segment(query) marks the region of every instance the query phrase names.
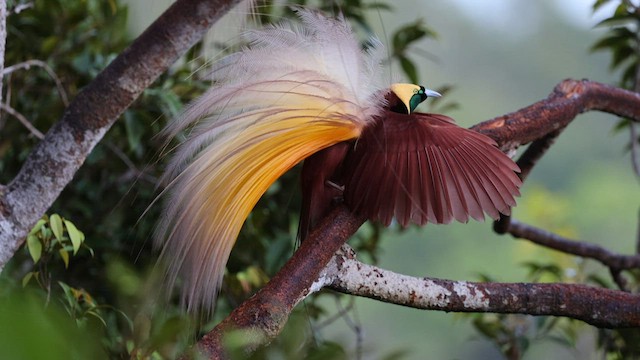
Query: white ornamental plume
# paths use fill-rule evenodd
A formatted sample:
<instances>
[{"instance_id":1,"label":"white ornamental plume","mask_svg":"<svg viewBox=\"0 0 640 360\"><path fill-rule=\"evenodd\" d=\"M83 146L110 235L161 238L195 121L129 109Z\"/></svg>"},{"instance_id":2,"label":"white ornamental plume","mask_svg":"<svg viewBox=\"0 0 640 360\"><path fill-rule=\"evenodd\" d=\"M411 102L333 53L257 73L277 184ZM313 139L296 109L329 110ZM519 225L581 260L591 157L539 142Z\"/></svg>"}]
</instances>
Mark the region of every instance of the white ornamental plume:
<instances>
[{"instance_id":1,"label":"white ornamental plume","mask_svg":"<svg viewBox=\"0 0 640 360\"><path fill-rule=\"evenodd\" d=\"M168 184L163 215L155 235L156 245L163 248L161 258L168 262L168 286L172 286L179 276L182 281L182 300L189 310L213 308L231 249L247 216L267 188L289 169L313 153L339 142L356 138L364 127L380 112L384 101L381 95L381 61L384 53L381 43L374 39L370 48L364 51L344 17L328 18L316 12L298 9L301 24L289 22L246 32L247 47L220 60L211 71L213 86L164 129L167 136L174 137L183 130L192 127L186 139L177 149L167 167L164 179Z\"/></svg>"}]
</instances>

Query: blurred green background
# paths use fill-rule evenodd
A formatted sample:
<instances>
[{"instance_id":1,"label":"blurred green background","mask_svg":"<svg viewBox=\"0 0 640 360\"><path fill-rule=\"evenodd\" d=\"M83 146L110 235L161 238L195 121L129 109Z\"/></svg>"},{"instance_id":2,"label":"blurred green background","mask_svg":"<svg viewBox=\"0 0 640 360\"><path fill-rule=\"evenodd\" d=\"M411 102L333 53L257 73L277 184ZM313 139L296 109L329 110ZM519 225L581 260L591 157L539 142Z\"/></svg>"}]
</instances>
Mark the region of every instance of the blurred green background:
<instances>
[{"instance_id":1,"label":"blurred green background","mask_svg":"<svg viewBox=\"0 0 640 360\"><path fill-rule=\"evenodd\" d=\"M85 293L64 291L63 305L79 326L87 322L111 353L135 353L134 349L159 349L154 354L174 354L173 341L185 327L175 308L166 309L163 322L149 314L148 305L156 300L159 283L147 275L155 261L149 250L150 234L159 209L157 205L138 222L152 198L155 178L161 169L158 141L152 138L166 121L205 86L193 73L203 62L194 50L185 69L176 67L156 82L115 125L53 208L87 234L86 244L96 250L94 258L82 250L67 269L51 270L54 277L94 295L88 302ZM615 10L608 5L593 15L591 0L445 0L405 1L389 2L393 11L369 11L364 15L375 32L385 44L399 27L420 19L438 35L412 45L408 55L416 65L420 82L431 88L453 85L444 99L459 106L445 112L465 127L516 110L546 97L557 83L566 78L586 78L616 85L620 74L609 71L609 53L590 53L589 49L605 30L592 27ZM610 115L591 113L580 116L562 135L527 180L514 217L572 238L598 243L616 252L634 253L640 195L627 150L628 133L612 131L618 120ZM321 296L318 303L327 309L313 325L303 315L317 312L317 303L309 299L292 321L305 334L313 333L316 342L333 341L342 345L351 359L362 345L365 359L401 358L412 359L503 359L503 354L472 327L473 317L405 308L366 299L336 299L330 294ZM531 277L525 263L558 264L563 281L583 282L591 273L609 277L602 266L492 233L490 222L385 230L379 243L378 266L404 274L462 280L526 281ZM89 0L83 2L55 0L55 13L38 2L39 17L24 13L22 22L11 27L7 45L16 55L7 64L35 57L71 62L68 68L55 68L73 93L87 82L127 43L119 36L135 37L172 2L165 0L127 0L128 14L113 1ZM297 203L295 190L273 188L249 220L230 264L230 290L223 294L218 319L237 300L255 288L289 257L295 235ZM550 338L530 336L532 344L524 359L602 359L596 351L596 329L576 324L578 342L574 348ZM20 137L8 136L11 123L0 134L0 173L3 183L11 178L35 141L16 125ZM62 105L53 103L51 112L38 101L42 115L32 115L26 86L23 95L15 94L13 99L43 132L57 117ZM2 275L20 279L29 269L31 259L25 249ZM0 320L9 323L20 320L20 311L33 311L33 302L21 309L18 301L10 302L15 319L0 310ZM44 39L41 45L21 42L30 28ZM320 328L316 325L345 308L350 307L348 314ZM401 68L394 62L389 71L389 82L403 78ZM51 27L69 36L60 40L49 34ZM532 334L531 321L523 320L521 331ZM267 226L275 218L286 226L273 229ZM50 92L34 92L43 98L58 98ZM47 83L46 75L24 81ZM222 25L223 31L239 26L232 21ZM46 338L47 322L42 334L29 339ZM65 22L79 25L59 30ZM555 280L545 274L539 281ZM50 23L36 23L43 18L50 18ZM295 355L269 357L295 359ZM363 232L376 234L367 225ZM11 291L6 285L0 295ZM37 48L42 54L29 54ZM296 339L290 331L285 337ZM73 329L66 332L73 339Z\"/></svg>"}]
</instances>

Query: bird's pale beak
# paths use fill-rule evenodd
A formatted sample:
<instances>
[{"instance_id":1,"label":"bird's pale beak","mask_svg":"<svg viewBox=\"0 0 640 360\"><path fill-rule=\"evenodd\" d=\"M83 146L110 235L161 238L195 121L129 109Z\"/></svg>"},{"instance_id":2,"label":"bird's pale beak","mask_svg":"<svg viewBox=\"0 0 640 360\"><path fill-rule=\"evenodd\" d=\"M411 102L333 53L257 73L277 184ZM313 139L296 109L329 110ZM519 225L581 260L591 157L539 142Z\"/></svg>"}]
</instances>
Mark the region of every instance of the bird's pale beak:
<instances>
[{"instance_id":1,"label":"bird's pale beak","mask_svg":"<svg viewBox=\"0 0 640 360\"><path fill-rule=\"evenodd\" d=\"M425 89L425 95L428 97L440 97L443 96L439 93L433 90L427 89Z\"/></svg>"}]
</instances>

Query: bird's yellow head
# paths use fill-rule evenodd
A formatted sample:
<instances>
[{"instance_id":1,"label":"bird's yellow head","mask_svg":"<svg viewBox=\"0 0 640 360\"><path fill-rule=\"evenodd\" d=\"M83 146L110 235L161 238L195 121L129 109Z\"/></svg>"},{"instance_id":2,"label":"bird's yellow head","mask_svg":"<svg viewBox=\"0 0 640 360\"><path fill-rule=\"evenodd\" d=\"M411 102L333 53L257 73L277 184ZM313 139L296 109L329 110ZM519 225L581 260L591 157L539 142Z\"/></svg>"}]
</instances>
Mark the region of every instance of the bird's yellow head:
<instances>
[{"instance_id":1,"label":"bird's yellow head","mask_svg":"<svg viewBox=\"0 0 640 360\"><path fill-rule=\"evenodd\" d=\"M418 105L429 97L439 97L442 95L437 92L418 85L405 83L397 83L392 85L391 86L391 90L400 100L404 104L406 108L408 113L413 112Z\"/></svg>"}]
</instances>

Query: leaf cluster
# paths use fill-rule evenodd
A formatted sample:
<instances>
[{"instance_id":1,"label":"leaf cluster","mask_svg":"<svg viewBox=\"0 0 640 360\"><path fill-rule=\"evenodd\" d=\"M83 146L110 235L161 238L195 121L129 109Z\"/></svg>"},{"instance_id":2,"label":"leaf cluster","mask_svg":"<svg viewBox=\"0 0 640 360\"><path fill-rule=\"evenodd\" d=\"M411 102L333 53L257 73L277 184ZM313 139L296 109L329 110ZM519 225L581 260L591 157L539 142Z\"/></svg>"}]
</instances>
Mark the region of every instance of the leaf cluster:
<instances>
[{"instance_id":1,"label":"leaf cluster","mask_svg":"<svg viewBox=\"0 0 640 360\"><path fill-rule=\"evenodd\" d=\"M628 1L604 0L599 0L594 3L593 7L594 13L605 5L615 2L619 3L614 12L611 16L601 21L596 27L603 27L608 29L604 36L593 45L591 51L605 51L611 53L611 61L610 66L612 70L622 69L620 86L630 89L634 89L638 80L636 75L640 64L640 8Z\"/></svg>"},{"instance_id":2,"label":"leaf cluster","mask_svg":"<svg viewBox=\"0 0 640 360\"><path fill-rule=\"evenodd\" d=\"M93 257L93 250L85 244L85 236L83 232L77 229L75 225L70 221L55 213L50 216L44 215L36 224L28 234L26 242L26 247L38 270L30 271L23 277L22 282L23 286L27 285L31 279L35 277L40 286L50 288L48 266L54 255L58 254L63 263L65 268L69 268L70 256L75 256L82 246L87 248Z\"/></svg>"},{"instance_id":3,"label":"leaf cluster","mask_svg":"<svg viewBox=\"0 0 640 360\"><path fill-rule=\"evenodd\" d=\"M610 69L613 71L620 71L620 86L633 91L640 91L640 6L636 5L631 1L627 0L597 0L593 6L593 11L596 12L606 5L618 3L612 15L603 20L595 26L608 29L602 38L592 45L591 52L607 52L611 54ZM617 130L627 129L630 125L630 120L623 119L618 123ZM640 142L640 138L633 140Z\"/></svg>"}]
</instances>

